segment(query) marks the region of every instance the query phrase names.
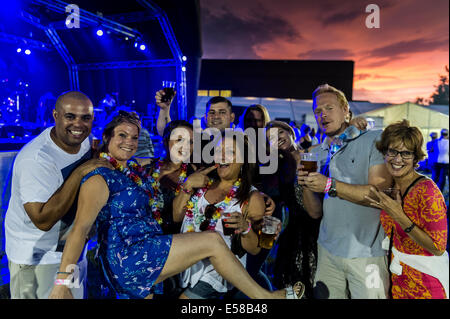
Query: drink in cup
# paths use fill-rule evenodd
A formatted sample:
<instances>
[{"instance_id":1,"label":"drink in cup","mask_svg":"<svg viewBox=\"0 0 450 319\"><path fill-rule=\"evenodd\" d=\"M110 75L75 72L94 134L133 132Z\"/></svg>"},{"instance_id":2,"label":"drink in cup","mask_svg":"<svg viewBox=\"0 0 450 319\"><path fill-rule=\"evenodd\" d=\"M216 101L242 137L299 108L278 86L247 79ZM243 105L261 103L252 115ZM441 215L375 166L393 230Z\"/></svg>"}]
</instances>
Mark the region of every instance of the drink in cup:
<instances>
[{"instance_id":1,"label":"drink in cup","mask_svg":"<svg viewBox=\"0 0 450 319\"><path fill-rule=\"evenodd\" d=\"M263 220L263 224L261 229L258 233L259 237L258 246L265 249L271 249L273 245L275 237L276 237L277 233L278 226L281 222L278 218L271 216L264 216Z\"/></svg>"},{"instance_id":2,"label":"drink in cup","mask_svg":"<svg viewBox=\"0 0 450 319\"><path fill-rule=\"evenodd\" d=\"M169 81L163 81L163 88L164 94L161 98L162 103L163 102L167 102L171 101L175 94L175 82Z\"/></svg>"},{"instance_id":3,"label":"drink in cup","mask_svg":"<svg viewBox=\"0 0 450 319\"><path fill-rule=\"evenodd\" d=\"M230 225L233 223L225 223L223 219L225 219L228 217L224 216L222 218L223 231L223 232L225 236L229 236L233 235L236 229L236 228L225 227L227 226L225 225Z\"/></svg>"},{"instance_id":4,"label":"drink in cup","mask_svg":"<svg viewBox=\"0 0 450 319\"><path fill-rule=\"evenodd\" d=\"M318 161L318 157L317 154L313 153L302 153L301 156L301 160L300 164L303 165L302 171L306 171L309 173L316 172L318 168L317 161Z\"/></svg>"}]
</instances>

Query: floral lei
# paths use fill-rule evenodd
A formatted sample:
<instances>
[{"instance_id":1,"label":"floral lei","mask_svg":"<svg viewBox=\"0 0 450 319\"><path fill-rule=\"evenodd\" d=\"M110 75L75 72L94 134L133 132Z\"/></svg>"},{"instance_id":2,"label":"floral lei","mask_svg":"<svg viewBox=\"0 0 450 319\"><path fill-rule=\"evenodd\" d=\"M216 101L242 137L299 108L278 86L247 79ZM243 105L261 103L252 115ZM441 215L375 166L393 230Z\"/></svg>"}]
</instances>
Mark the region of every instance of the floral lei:
<instances>
[{"instance_id":1,"label":"floral lei","mask_svg":"<svg viewBox=\"0 0 450 319\"><path fill-rule=\"evenodd\" d=\"M149 179L149 175L145 173L145 169L135 162L133 161L127 161L128 166L134 170L134 172L121 164L117 162L117 160L110 156L105 152L100 153L100 157L108 160L112 165L115 169L121 172L131 179L136 184L143 189L149 198L149 205L151 208L152 214L155 220L161 225L163 222L161 215L161 210L164 205L164 203L161 192L159 190L160 185L158 179L160 172L160 167L162 162L160 159L155 169L152 174L153 181L151 183L154 194L153 194L146 188L144 186L141 176L145 179ZM183 183L186 176L187 164L182 164L182 171L180 175L180 182L182 178ZM179 192L179 185L176 190ZM159 198L155 200L154 196Z\"/></svg>"},{"instance_id":2,"label":"floral lei","mask_svg":"<svg viewBox=\"0 0 450 319\"><path fill-rule=\"evenodd\" d=\"M149 204L152 210L153 215L160 225L162 222L161 212L164 206L164 200L162 192L160 192L160 183L158 179L160 175L160 170L163 160L158 160L154 169L151 175L152 178L151 185L154 192L152 197L150 199ZM187 174L187 164L183 163L181 166L181 171L175 192L176 196L180 192L181 186L184 182L186 178Z\"/></svg>"},{"instance_id":3,"label":"floral lei","mask_svg":"<svg viewBox=\"0 0 450 319\"><path fill-rule=\"evenodd\" d=\"M194 224L200 225L205 219L204 214L199 214L198 203L199 199L204 195L214 180L210 179L206 187L197 190L197 191L189 200L186 205L186 222L187 232L194 232L195 230ZM228 206L231 201L236 195L241 183L240 177L233 185L225 198L217 207L215 212L212 217L208 226L207 230L215 230L217 222L221 217L223 210Z\"/></svg>"}]
</instances>

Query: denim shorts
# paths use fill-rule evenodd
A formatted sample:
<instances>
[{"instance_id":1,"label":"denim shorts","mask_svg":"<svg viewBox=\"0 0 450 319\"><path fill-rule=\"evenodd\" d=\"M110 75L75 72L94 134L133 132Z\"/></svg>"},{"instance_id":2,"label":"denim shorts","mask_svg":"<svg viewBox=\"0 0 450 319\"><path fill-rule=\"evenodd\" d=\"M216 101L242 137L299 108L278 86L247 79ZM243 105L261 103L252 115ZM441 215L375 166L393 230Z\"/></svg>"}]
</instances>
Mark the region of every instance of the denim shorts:
<instances>
[{"instance_id":1,"label":"denim shorts","mask_svg":"<svg viewBox=\"0 0 450 319\"><path fill-rule=\"evenodd\" d=\"M190 299L220 299L227 293L222 293L217 291L209 284L203 281L199 281L194 287L189 287L185 290L184 291L184 295L185 295Z\"/></svg>"}]
</instances>

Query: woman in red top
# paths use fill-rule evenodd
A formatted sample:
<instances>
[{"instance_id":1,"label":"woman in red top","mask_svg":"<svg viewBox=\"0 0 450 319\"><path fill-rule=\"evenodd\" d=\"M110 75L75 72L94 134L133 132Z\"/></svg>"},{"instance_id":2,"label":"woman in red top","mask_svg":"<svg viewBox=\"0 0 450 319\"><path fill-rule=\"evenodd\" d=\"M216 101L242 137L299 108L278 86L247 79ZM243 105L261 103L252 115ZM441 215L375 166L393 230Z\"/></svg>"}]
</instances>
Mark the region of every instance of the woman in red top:
<instances>
[{"instance_id":1,"label":"woman in red top","mask_svg":"<svg viewBox=\"0 0 450 319\"><path fill-rule=\"evenodd\" d=\"M447 222L446 213L447 209L441 192L432 180L416 172L417 163L426 156L422 150L423 140L422 134L418 128L410 126L407 119L388 126L382 134L381 139L376 146L385 155L385 164L394 181L393 189L400 189L392 198L374 188L372 192L374 196L370 200L372 206L382 209L380 217L383 228L390 239L392 252L390 269L392 274L392 284L391 290L393 299L443 299L448 298L448 254L445 250L447 241ZM385 248L389 248L389 243L385 244Z\"/></svg>"}]
</instances>

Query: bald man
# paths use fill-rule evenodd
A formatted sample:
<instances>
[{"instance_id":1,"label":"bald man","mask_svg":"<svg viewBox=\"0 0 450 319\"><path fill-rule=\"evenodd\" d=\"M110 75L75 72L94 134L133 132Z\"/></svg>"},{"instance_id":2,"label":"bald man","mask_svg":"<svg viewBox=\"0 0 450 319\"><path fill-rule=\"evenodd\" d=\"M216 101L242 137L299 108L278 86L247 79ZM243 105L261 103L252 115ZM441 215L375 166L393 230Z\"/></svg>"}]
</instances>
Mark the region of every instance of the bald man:
<instances>
[{"instance_id":1,"label":"bald man","mask_svg":"<svg viewBox=\"0 0 450 319\"><path fill-rule=\"evenodd\" d=\"M57 99L53 115L56 126L47 128L38 136L24 146L15 159L13 170L11 196L5 220L6 253L9 261L11 299L40 299L47 298L54 284L61 260L65 236L73 221L76 209L76 198L82 177L94 168L108 165L95 159L85 163L91 156L91 149L88 137L91 131L94 116L92 101L81 92L71 91L63 94ZM86 275L87 262L84 254L77 266L74 276L78 276L80 285L71 290L77 298L83 298L84 290L82 282Z\"/></svg>"}]
</instances>

